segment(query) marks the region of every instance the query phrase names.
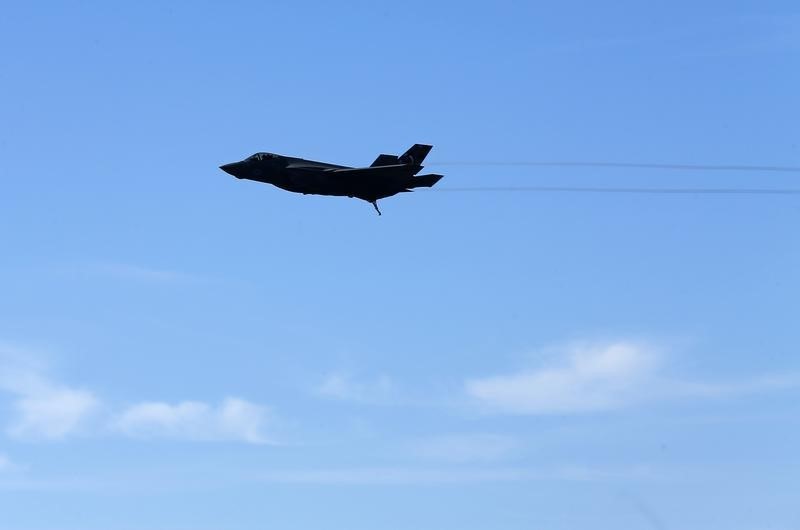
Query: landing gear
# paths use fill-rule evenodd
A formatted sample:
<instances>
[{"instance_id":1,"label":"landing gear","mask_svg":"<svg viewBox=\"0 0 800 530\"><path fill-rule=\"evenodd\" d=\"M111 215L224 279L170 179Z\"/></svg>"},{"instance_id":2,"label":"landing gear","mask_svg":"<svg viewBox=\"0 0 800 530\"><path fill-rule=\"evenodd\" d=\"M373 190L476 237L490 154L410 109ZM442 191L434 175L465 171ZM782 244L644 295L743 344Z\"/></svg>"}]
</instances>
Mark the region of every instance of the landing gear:
<instances>
[{"instance_id":1,"label":"landing gear","mask_svg":"<svg viewBox=\"0 0 800 530\"><path fill-rule=\"evenodd\" d=\"M377 204L377 200L375 201L371 201L371 203L375 209L378 213L379 216L382 215L380 210Z\"/></svg>"}]
</instances>

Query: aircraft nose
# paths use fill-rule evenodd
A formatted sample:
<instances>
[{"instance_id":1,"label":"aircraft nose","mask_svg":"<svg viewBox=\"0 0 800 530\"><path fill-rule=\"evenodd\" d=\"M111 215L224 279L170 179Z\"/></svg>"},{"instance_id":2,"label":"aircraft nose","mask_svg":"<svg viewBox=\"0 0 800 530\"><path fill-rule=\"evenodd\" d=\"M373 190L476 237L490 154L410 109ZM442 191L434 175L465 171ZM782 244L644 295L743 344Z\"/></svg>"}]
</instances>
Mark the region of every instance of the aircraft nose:
<instances>
[{"instance_id":1,"label":"aircraft nose","mask_svg":"<svg viewBox=\"0 0 800 530\"><path fill-rule=\"evenodd\" d=\"M238 178L242 178L242 174L243 164L240 162L236 162L232 163L225 164L220 166L220 169L233 176Z\"/></svg>"}]
</instances>

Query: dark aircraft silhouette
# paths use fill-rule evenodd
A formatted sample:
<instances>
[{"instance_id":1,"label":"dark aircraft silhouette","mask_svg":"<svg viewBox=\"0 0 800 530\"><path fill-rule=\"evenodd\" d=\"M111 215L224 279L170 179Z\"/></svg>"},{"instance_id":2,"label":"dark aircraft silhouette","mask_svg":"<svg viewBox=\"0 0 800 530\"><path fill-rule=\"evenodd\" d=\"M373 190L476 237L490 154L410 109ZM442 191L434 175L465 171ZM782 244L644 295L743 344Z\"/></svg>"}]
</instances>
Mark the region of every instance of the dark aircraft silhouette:
<instances>
[{"instance_id":1,"label":"dark aircraft silhouette","mask_svg":"<svg viewBox=\"0 0 800 530\"><path fill-rule=\"evenodd\" d=\"M269 153L257 153L242 161L221 165L220 169L240 179L246 179L271 184L285 190L297 193L355 197L371 203L379 214L378 200L403 192L409 192L418 187L433 187L443 176L438 174L416 175L423 167L421 163L433 147L429 145L416 144L400 156L380 154L370 167L355 168L308 160Z\"/></svg>"}]
</instances>

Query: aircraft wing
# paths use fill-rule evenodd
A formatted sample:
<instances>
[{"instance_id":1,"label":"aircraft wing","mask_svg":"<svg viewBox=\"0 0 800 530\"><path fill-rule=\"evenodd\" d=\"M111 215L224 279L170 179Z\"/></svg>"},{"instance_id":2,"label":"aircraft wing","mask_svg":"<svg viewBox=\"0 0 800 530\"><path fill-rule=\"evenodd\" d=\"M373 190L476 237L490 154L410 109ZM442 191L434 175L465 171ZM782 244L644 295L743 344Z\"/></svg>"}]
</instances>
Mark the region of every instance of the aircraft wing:
<instances>
[{"instance_id":1,"label":"aircraft wing","mask_svg":"<svg viewBox=\"0 0 800 530\"><path fill-rule=\"evenodd\" d=\"M362 179L371 179L401 176L409 176L413 174L413 170L418 169L413 166L402 164L363 168L329 169L324 172L339 177L350 178L357 180Z\"/></svg>"},{"instance_id":2,"label":"aircraft wing","mask_svg":"<svg viewBox=\"0 0 800 530\"><path fill-rule=\"evenodd\" d=\"M301 164L291 164L286 167L288 173L295 176L304 185L320 185L341 186L345 190L354 190L353 193L360 189L368 189L390 185L396 185L400 182L404 182L419 170L420 166L415 166L404 164L398 164L387 166L360 168L324 167Z\"/></svg>"},{"instance_id":3,"label":"aircraft wing","mask_svg":"<svg viewBox=\"0 0 800 530\"><path fill-rule=\"evenodd\" d=\"M408 175L413 174L413 167L405 164L397 164L385 166L381 166L358 168L353 168L338 166L327 167L319 165L299 164L289 164L285 169L295 174L308 173L335 176L342 179L371 179L401 175Z\"/></svg>"}]
</instances>

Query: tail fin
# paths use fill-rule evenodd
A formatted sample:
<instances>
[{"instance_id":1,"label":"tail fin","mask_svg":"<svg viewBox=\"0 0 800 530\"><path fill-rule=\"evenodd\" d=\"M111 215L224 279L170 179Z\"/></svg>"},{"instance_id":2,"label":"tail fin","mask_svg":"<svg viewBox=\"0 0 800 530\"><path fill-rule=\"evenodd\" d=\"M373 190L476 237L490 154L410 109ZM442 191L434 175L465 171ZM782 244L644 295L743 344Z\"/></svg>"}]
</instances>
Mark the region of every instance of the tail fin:
<instances>
[{"instance_id":1,"label":"tail fin","mask_svg":"<svg viewBox=\"0 0 800 530\"><path fill-rule=\"evenodd\" d=\"M415 144L398 158L399 163L404 164L414 164L421 165L423 161L433 147L431 145L419 144Z\"/></svg>"},{"instance_id":2,"label":"tail fin","mask_svg":"<svg viewBox=\"0 0 800 530\"><path fill-rule=\"evenodd\" d=\"M426 187L431 187L435 185L443 176L438 174L430 174L426 175L420 175L413 177L412 184L409 188Z\"/></svg>"},{"instance_id":3,"label":"tail fin","mask_svg":"<svg viewBox=\"0 0 800 530\"><path fill-rule=\"evenodd\" d=\"M371 165L370 167L385 166L390 165L394 165L398 164L398 157L394 155L380 154Z\"/></svg>"}]
</instances>

